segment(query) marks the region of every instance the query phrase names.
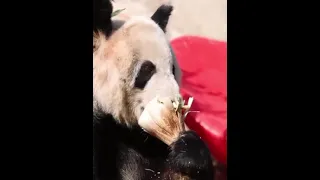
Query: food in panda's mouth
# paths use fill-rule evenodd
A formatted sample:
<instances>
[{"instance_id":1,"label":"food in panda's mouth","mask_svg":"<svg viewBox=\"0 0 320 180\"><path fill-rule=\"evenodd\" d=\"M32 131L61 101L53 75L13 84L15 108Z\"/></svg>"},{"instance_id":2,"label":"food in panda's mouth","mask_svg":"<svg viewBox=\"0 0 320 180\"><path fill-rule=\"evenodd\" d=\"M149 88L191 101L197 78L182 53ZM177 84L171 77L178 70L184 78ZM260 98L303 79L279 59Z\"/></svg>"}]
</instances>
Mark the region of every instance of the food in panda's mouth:
<instances>
[{"instance_id":1,"label":"food in panda's mouth","mask_svg":"<svg viewBox=\"0 0 320 180\"><path fill-rule=\"evenodd\" d=\"M180 133L186 130L184 120L189 111L194 98L189 98L187 106L184 102L180 96L177 96L175 100L171 100L170 98L166 97L163 98L157 97L153 99L147 104L138 121L140 127L150 134L156 137L168 145L171 145L177 138L178 140Z\"/></svg>"},{"instance_id":2,"label":"food in panda's mouth","mask_svg":"<svg viewBox=\"0 0 320 180\"><path fill-rule=\"evenodd\" d=\"M111 17L113 17L119 14L120 14L121 10L122 11L126 9L119 9L117 10L113 12L112 11Z\"/></svg>"}]
</instances>

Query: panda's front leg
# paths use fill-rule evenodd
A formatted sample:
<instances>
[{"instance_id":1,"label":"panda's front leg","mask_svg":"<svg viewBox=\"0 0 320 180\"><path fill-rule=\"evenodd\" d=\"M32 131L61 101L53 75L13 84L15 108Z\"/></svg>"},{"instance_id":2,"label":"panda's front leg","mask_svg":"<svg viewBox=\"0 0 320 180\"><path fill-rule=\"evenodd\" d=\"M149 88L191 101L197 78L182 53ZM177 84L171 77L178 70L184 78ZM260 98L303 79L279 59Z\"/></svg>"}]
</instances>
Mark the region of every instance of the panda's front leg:
<instances>
[{"instance_id":1,"label":"panda's front leg","mask_svg":"<svg viewBox=\"0 0 320 180\"><path fill-rule=\"evenodd\" d=\"M210 152L207 146L195 132L191 131L185 131L171 146L171 151L169 155L167 160L168 164L167 168L167 172L164 179L168 179L199 180L214 180L214 169Z\"/></svg>"}]
</instances>

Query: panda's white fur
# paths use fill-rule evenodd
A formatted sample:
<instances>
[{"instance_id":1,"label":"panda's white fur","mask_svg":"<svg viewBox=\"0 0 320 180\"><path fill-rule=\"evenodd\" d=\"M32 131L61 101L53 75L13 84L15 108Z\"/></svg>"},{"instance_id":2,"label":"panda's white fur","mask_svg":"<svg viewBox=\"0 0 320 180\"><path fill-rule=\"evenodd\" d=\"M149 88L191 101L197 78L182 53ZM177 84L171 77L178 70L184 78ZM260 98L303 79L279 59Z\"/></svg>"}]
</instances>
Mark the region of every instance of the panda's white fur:
<instances>
[{"instance_id":1,"label":"panda's white fur","mask_svg":"<svg viewBox=\"0 0 320 180\"><path fill-rule=\"evenodd\" d=\"M94 17L99 20L94 20L93 84L93 120L94 146L93 150L94 162L94 180L121 180L149 180L153 178L158 179L213 179L213 170L210 153L207 147L194 132L188 131L169 147L162 142L144 132L137 125L137 120L141 114L145 105L156 96L170 97L175 98L179 91L178 82L180 77L175 77L172 69L175 65L175 71L179 71L173 52L165 34L165 28L172 9L172 6L162 6L153 14L146 15L132 10L136 6L118 7L115 2L113 10L126 9L110 21L110 14L112 10L108 0L103 5L102 0L94 0L95 8L102 6L107 6L107 12L94 9ZM142 87L136 85L142 65L147 62L154 65L153 73Z\"/></svg>"}]
</instances>

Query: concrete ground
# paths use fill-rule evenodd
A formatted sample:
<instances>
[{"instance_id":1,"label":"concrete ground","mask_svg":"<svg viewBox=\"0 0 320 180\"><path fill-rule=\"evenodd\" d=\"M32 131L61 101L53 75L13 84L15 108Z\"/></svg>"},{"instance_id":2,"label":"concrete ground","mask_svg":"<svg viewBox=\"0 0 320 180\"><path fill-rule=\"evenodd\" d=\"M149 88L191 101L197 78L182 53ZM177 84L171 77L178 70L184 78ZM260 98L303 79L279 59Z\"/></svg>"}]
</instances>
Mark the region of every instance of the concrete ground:
<instances>
[{"instance_id":1,"label":"concrete ground","mask_svg":"<svg viewBox=\"0 0 320 180\"><path fill-rule=\"evenodd\" d=\"M169 22L168 31L171 35L170 39L182 35L198 35L225 41L227 40L227 0L172 0L172 4L174 8L171 19Z\"/></svg>"},{"instance_id":2,"label":"concrete ground","mask_svg":"<svg viewBox=\"0 0 320 180\"><path fill-rule=\"evenodd\" d=\"M163 3L170 3L173 5L174 9L170 20L167 29L170 40L171 39L178 37L182 35L196 35L211 38L218 40L227 41L227 0L114 0L117 2L122 2L126 4L129 2L132 3L138 3L139 5L137 11L144 11L153 12ZM140 7L142 4L142 8Z\"/></svg>"}]
</instances>

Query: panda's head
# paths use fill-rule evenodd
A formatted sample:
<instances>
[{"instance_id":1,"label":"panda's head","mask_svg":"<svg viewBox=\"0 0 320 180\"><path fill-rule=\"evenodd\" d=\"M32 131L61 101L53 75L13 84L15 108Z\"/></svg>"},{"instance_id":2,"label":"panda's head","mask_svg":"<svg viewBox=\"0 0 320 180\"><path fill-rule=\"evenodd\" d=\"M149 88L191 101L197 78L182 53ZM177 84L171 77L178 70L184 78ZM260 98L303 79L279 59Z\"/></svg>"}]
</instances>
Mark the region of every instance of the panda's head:
<instances>
[{"instance_id":1,"label":"panda's head","mask_svg":"<svg viewBox=\"0 0 320 180\"><path fill-rule=\"evenodd\" d=\"M179 70L165 33L165 29L172 11L172 6L166 5L161 6L150 16L136 16L126 12L131 7L126 7L126 9L109 21L110 15L112 8L109 3L104 5L110 8L107 15L105 8L99 7L101 11L96 11L96 16L104 16L95 21L94 30L93 72L93 89L94 111L98 110L106 114L110 114L121 123L128 125L128 126L136 124L138 119L147 103L156 96L169 97L175 98L179 91L178 82L180 78L174 75Z\"/></svg>"}]
</instances>

